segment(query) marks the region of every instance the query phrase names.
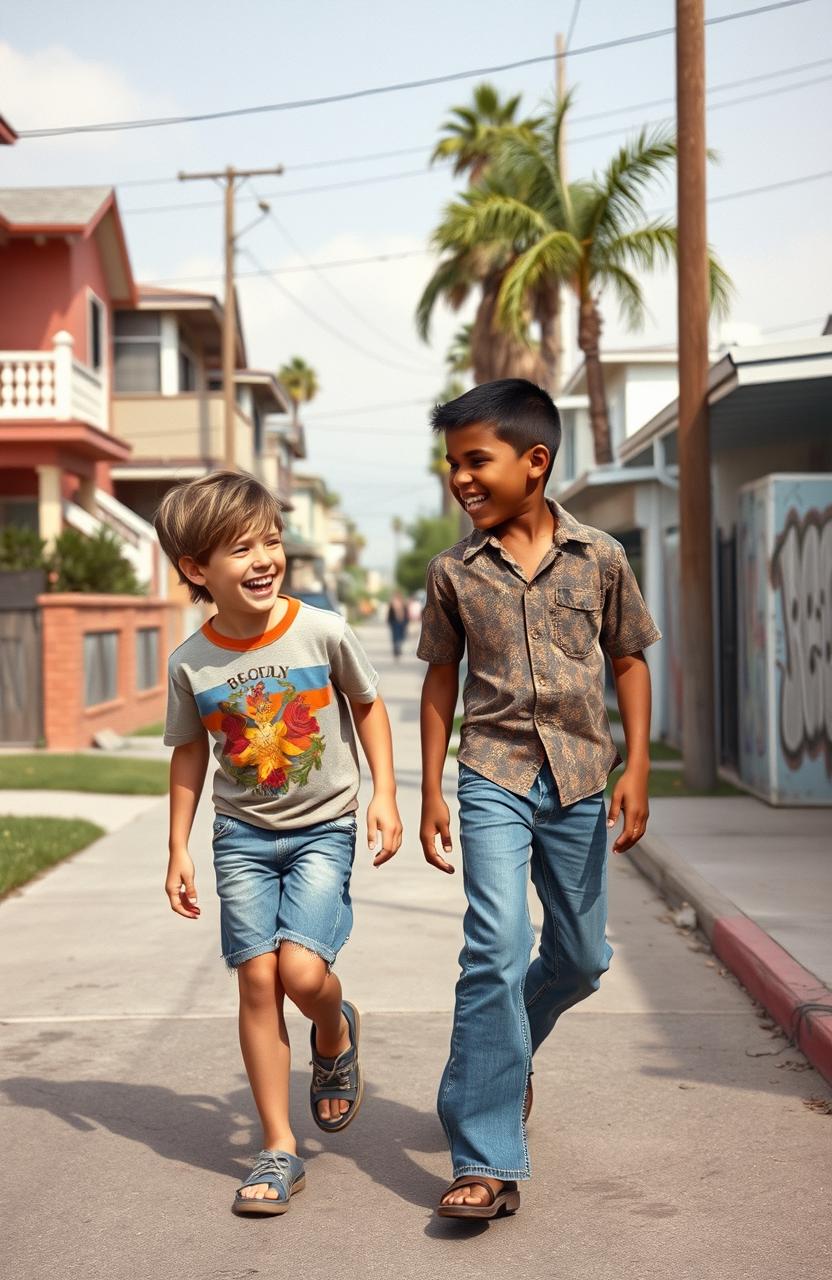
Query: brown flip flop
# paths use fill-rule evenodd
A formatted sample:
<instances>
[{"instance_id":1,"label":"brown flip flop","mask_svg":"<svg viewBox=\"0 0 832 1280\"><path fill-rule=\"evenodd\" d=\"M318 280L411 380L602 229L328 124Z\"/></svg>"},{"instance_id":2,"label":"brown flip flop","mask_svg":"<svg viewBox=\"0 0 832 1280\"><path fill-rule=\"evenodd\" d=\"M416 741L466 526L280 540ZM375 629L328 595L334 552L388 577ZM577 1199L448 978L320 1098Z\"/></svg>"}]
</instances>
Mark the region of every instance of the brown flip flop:
<instances>
[{"instance_id":1,"label":"brown flip flop","mask_svg":"<svg viewBox=\"0 0 832 1280\"><path fill-rule=\"evenodd\" d=\"M443 1197L453 1190L467 1186L479 1186L484 1188L490 1199L483 1205L446 1204L441 1201L436 1210L436 1214L441 1217L461 1219L490 1219L514 1214L520 1206L520 1199L516 1181L505 1182L499 1191L495 1192L480 1176L462 1176L454 1181L445 1191Z\"/></svg>"}]
</instances>

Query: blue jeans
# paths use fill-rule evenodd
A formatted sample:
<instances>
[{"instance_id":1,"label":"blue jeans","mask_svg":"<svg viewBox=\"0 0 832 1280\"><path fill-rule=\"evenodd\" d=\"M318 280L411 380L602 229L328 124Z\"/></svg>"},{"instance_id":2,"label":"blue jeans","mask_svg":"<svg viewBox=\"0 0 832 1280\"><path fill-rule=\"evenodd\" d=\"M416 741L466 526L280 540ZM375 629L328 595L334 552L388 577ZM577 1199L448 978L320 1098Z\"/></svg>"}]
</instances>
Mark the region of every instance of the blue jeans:
<instances>
[{"instance_id":1,"label":"blue jeans","mask_svg":"<svg viewBox=\"0 0 832 1280\"><path fill-rule=\"evenodd\" d=\"M321 956L330 967L350 934L353 916L350 895L350 879L355 850L356 818L352 812L340 818L304 827L283 830L258 827L231 816L218 814L214 823L213 844L215 874L220 906L222 952L229 970L252 958L278 949L282 941L293 942Z\"/></svg>"},{"instance_id":2,"label":"blue jeans","mask_svg":"<svg viewBox=\"0 0 832 1280\"><path fill-rule=\"evenodd\" d=\"M613 953L606 941L606 819L603 792L562 808L551 769L545 765L526 796L519 796L460 764L458 790L465 892L467 900L450 1054L440 1083L438 1109L451 1149L454 1177L477 1173L511 1181L530 1177L530 1164L522 1115L532 1056L564 1011L596 990ZM529 965L534 936L527 905L528 869L545 913L539 952Z\"/></svg>"}]
</instances>

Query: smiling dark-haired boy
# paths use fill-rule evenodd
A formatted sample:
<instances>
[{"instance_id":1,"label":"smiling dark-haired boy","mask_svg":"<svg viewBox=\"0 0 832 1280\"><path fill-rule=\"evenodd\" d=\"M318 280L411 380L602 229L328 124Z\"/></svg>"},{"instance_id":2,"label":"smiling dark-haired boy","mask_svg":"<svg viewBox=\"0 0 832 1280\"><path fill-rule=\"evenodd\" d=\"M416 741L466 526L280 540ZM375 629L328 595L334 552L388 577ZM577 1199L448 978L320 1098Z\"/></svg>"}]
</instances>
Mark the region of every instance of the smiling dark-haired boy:
<instances>
[{"instance_id":1,"label":"smiling dark-haired boy","mask_svg":"<svg viewBox=\"0 0 832 1280\"><path fill-rule=\"evenodd\" d=\"M454 1180L436 1210L443 1217L491 1218L519 1208L517 1182L531 1176L525 1126L531 1104L532 1057L562 1012L595 991L613 953L606 941L606 832L623 810L624 828L612 847L622 853L643 835L648 815L650 680L642 649L660 638L619 543L607 534L580 524L544 493L562 436L557 409L546 391L523 379L506 379L479 386L433 412L433 429L445 435L452 493L471 517L475 532L431 561L418 655L430 664L423 685L421 716L423 771L420 837L426 860L448 874L454 869L435 849L438 834L445 854L452 848L442 777L458 689L458 665L467 646L468 662L459 762L460 831L467 907L450 1051L439 1089L438 1108L451 1150ZM609 771L619 762L604 706L604 653L611 661L627 746L627 762L606 815L603 794ZM534 936L526 905L529 871L542 905L544 920L539 953L529 965Z\"/></svg>"}]
</instances>

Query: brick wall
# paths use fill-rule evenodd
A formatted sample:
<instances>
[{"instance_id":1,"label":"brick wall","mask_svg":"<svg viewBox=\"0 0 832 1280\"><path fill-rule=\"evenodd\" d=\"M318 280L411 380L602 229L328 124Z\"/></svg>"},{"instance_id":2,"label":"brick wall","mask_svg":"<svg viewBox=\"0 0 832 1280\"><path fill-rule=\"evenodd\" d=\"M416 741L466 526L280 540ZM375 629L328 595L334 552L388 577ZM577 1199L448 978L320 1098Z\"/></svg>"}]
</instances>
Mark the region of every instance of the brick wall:
<instances>
[{"instance_id":1,"label":"brick wall","mask_svg":"<svg viewBox=\"0 0 832 1280\"><path fill-rule=\"evenodd\" d=\"M178 603L147 597L68 593L38 596L42 622L43 662L43 728L46 748L66 750L90 747L95 732L107 728L124 735L165 717L167 656L183 637L182 609ZM92 632L117 632L117 670L115 695L111 700L88 707L85 703L84 636ZM157 682L149 689L137 690L136 631L153 627L159 627Z\"/></svg>"}]
</instances>

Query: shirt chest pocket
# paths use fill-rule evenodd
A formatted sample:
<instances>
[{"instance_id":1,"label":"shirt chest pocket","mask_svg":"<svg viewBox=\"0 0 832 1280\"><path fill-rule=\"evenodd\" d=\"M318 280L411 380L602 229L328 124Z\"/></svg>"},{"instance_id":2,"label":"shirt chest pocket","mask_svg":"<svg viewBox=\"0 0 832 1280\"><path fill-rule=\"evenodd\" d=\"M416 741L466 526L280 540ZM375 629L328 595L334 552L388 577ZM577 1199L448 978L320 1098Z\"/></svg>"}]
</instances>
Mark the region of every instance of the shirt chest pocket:
<instances>
[{"instance_id":1,"label":"shirt chest pocket","mask_svg":"<svg viewBox=\"0 0 832 1280\"><path fill-rule=\"evenodd\" d=\"M600 593L594 588L558 587L556 591L556 602L551 608L552 631L555 644L566 654L573 657L584 657L591 651L599 636L602 613L602 603Z\"/></svg>"}]
</instances>

